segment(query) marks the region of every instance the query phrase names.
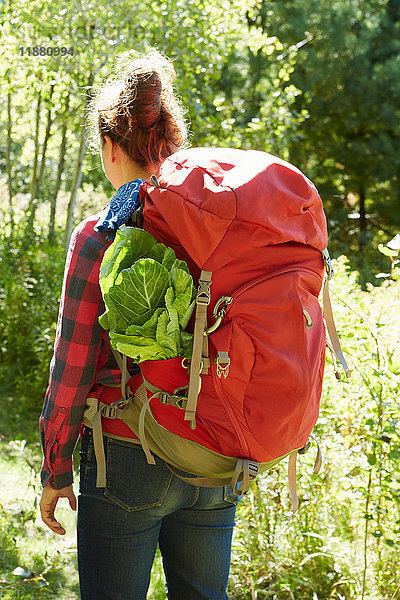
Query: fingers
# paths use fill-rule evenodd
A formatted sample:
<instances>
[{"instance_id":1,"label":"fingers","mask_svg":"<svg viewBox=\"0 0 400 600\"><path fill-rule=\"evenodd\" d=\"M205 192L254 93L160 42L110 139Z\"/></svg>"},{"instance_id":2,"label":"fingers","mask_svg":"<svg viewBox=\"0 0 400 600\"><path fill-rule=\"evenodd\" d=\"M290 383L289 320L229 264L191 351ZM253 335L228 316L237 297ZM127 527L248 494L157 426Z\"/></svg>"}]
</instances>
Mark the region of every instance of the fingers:
<instances>
[{"instance_id":1,"label":"fingers","mask_svg":"<svg viewBox=\"0 0 400 600\"><path fill-rule=\"evenodd\" d=\"M76 511L77 507L77 501L76 497L74 493L73 492L71 496L68 496L68 499L70 507L72 510Z\"/></svg>"},{"instance_id":2,"label":"fingers","mask_svg":"<svg viewBox=\"0 0 400 600\"><path fill-rule=\"evenodd\" d=\"M40 504L41 517L44 523L54 532L59 535L65 535L66 532L62 525L57 520L54 514L59 498L68 498L69 504L72 510L76 510L77 504L76 496L75 496L72 485L62 489L57 490L46 484L42 491L42 494Z\"/></svg>"},{"instance_id":3,"label":"fingers","mask_svg":"<svg viewBox=\"0 0 400 600\"><path fill-rule=\"evenodd\" d=\"M55 533L59 535L65 535L66 531L59 522L55 519L54 514L55 508L58 501L58 496L49 501L42 497L42 500L40 504L41 517L44 523Z\"/></svg>"},{"instance_id":4,"label":"fingers","mask_svg":"<svg viewBox=\"0 0 400 600\"><path fill-rule=\"evenodd\" d=\"M59 535L65 535L66 531L65 530L59 522L54 518L50 516L43 516L42 514L42 519L45 524L55 533Z\"/></svg>"}]
</instances>

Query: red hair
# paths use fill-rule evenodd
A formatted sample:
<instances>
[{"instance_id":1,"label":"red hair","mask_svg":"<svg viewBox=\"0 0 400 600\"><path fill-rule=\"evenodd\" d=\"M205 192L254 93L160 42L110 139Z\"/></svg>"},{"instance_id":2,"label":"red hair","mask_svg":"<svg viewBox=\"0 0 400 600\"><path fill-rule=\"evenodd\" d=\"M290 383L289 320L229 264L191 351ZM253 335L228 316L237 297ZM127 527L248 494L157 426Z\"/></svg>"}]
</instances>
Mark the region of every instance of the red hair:
<instances>
[{"instance_id":1,"label":"red hair","mask_svg":"<svg viewBox=\"0 0 400 600\"><path fill-rule=\"evenodd\" d=\"M128 156L141 167L157 164L184 146L187 138L187 126L182 105L174 93L172 84L175 78L175 71L171 62L155 50L145 54L118 58L116 76L112 76L96 90L88 107L89 135L89 146L98 150L98 142L105 143L105 136L108 136L121 147Z\"/></svg>"}]
</instances>

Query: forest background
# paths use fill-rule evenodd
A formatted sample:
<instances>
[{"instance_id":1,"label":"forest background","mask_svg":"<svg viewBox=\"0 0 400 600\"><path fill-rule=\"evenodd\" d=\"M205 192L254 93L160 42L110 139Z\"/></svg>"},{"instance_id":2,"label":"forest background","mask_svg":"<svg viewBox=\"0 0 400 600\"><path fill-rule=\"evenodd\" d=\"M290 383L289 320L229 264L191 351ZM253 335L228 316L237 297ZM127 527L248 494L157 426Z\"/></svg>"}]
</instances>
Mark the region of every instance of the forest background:
<instances>
[{"instance_id":1,"label":"forest background","mask_svg":"<svg viewBox=\"0 0 400 600\"><path fill-rule=\"evenodd\" d=\"M37 516L40 458L37 423L46 386L55 332L65 255L72 228L84 217L102 208L115 192L101 171L100 158L88 148L84 114L93 87L109 73L117 54L156 48L174 60L177 75L176 88L189 113L192 146L227 146L265 150L297 165L316 185L324 202L336 272L332 298L343 345L354 370L352 379L337 381L328 357L320 419L315 429L326 457L321 475L312 476L312 450L303 457L299 470L300 510L291 520L284 465L264 477L239 505L230 584L230 599L400 599L400 524L399 359L400 287L398 276L400 212L400 0L176 0L131 2L126 0L66 0L61 4L47 0L0 0L0 382L0 597L5 599L49 597L71 599L78 598L73 515L63 507L59 511L69 528L66 538L56 538L42 527ZM148 598L165 599L159 556Z\"/></svg>"}]
</instances>

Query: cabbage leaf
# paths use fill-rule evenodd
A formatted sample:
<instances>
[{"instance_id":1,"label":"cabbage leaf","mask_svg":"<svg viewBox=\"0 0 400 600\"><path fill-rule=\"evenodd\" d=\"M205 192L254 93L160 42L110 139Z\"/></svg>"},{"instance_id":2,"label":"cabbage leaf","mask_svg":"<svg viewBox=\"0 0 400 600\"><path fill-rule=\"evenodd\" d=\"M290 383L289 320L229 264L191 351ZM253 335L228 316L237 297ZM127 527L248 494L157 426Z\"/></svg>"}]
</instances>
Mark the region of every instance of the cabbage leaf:
<instances>
[{"instance_id":1,"label":"cabbage leaf","mask_svg":"<svg viewBox=\"0 0 400 600\"><path fill-rule=\"evenodd\" d=\"M121 227L117 232L115 240L106 251L101 266L99 279L105 305L106 311L99 319L100 326L110 331L110 340L113 347L138 362L171 358L178 356L191 357L194 335L185 331L194 309L196 292L188 267L184 261L176 259L173 249L157 242L149 233L141 229L130 227Z\"/></svg>"}]
</instances>

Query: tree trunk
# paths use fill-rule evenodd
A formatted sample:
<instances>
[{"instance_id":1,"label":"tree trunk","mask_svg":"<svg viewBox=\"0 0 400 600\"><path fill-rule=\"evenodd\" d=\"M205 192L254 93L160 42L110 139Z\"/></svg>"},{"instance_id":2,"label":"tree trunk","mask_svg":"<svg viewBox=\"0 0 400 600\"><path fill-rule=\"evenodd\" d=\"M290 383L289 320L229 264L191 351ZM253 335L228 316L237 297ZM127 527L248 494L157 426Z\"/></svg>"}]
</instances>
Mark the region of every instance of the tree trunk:
<instances>
[{"instance_id":1,"label":"tree trunk","mask_svg":"<svg viewBox=\"0 0 400 600\"><path fill-rule=\"evenodd\" d=\"M366 195L366 191L364 185L361 184L359 191L359 210L360 218L359 223L360 227L359 236L359 244L360 264L361 272L365 264L365 254L367 243L367 223L365 203Z\"/></svg>"},{"instance_id":2,"label":"tree trunk","mask_svg":"<svg viewBox=\"0 0 400 600\"><path fill-rule=\"evenodd\" d=\"M86 123L84 117L81 129L80 142L79 150L73 180L67 214L66 225L64 235L64 243L67 250L68 248L72 231L74 213L77 195L80 185L82 174L82 167L86 146ZM86 89L86 95L84 116L86 116L86 109L91 97L92 90L91 89L94 79L94 73L91 71Z\"/></svg>"},{"instance_id":3,"label":"tree trunk","mask_svg":"<svg viewBox=\"0 0 400 600\"><path fill-rule=\"evenodd\" d=\"M11 231L11 235L13 234L14 226L14 216L13 195L12 172L12 163L11 159L12 145L12 131L11 108L11 92L8 88L7 99L7 151L6 160L7 178L9 198L9 215ZM9 76L8 78L8 84L9 82Z\"/></svg>"},{"instance_id":4,"label":"tree trunk","mask_svg":"<svg viewBox=\"0 0 400 600\"><path fill-rule=\"evenodd\" d=\"M64 116L64 120L62 128L60 152L59 157L58 167L54 192L51 198L49 229L48 238L50 243L54 244L55 226L55 219L57 198L61 184L61 179L64 168L66 147L67 121L67 114L69 105L70 95L68 94L66 98Z\"/></svg>"},{"instance_id":5,"label":"tree trunk","mask_svg":"<svg viewBox=\"0 0 400 600\"><path fill-rule=\"evenodd\" d=\"M64 235L64 242L66 250L68 249L72 231L72 226L77 194L80 184L82 173L81 174L82 165L86 147L86 123L84 119L80 141L80 145L73 182L67 215L66 225ZM94 72L90 71L88 82L86 89L85 109L84 113L86 118L87 107L92 97L92 87L94 80L96 74L106 63L109 58L119 45L119 43L117 43L110 55L105 56L103 61ZM90 34L92 37L94 29L92 26Z\"/></svg>"},{"instance_id":6,"label":"tree trunk","mask_svg":"<svg viewBox=\"0 0 400 600\"><path fill-rule=\"evenodd\" d=\"M80 185L82 174L82 167L86 146L86 132L84 127L82 125L81 130L79 150L71 189L70 199L68 206L65 230L64 235L64 244L67 251L71 236L75 208L77 195Z\"/></svg>"},{"instance_id":7,"label":"tree trunk","mask_svg":"<svg viewBox=\"0 0 400 600\"><path fill-rule=\"evenodd\" d=\"M35 146L35 151L33 169L30 192L30 200L28 208L28 212L27 229L28 232L32 230L34 224L35 216L37 205L36 201L37 179L39 149L40 114L41 102L41 93L39 90L38 95L36 113L36 117Z\"/></svg>"},{"instance_id":8,"label":"tree trunk","mask_svg":"<svg viewBox=\"0 0 400 600\"><path fill-rule=\"evenodd\" d=\"M50 137L50 132L52 123L51 104L48 109L47 116L47 121L46 126L45 135L42 147L42 154L41 158L39 175L37 179L37 189L39 189L43 174L44 170L48 141ZM50 104L50 102L54 91L55 84L50 85L50 91L48 100Z\"/></svg>"},{"instance_id":9,"label":"tree trunk","mask_svg":"<svg viewBox=\"0 0 400 600\"><path fill-rule=\"evenodd\" d=\"M360 225L360 233L365 232L367 228L366 210L365 206L366 192L364 186L360 186L359 197L359 203Z\"/></svg>"}]
</instances>

